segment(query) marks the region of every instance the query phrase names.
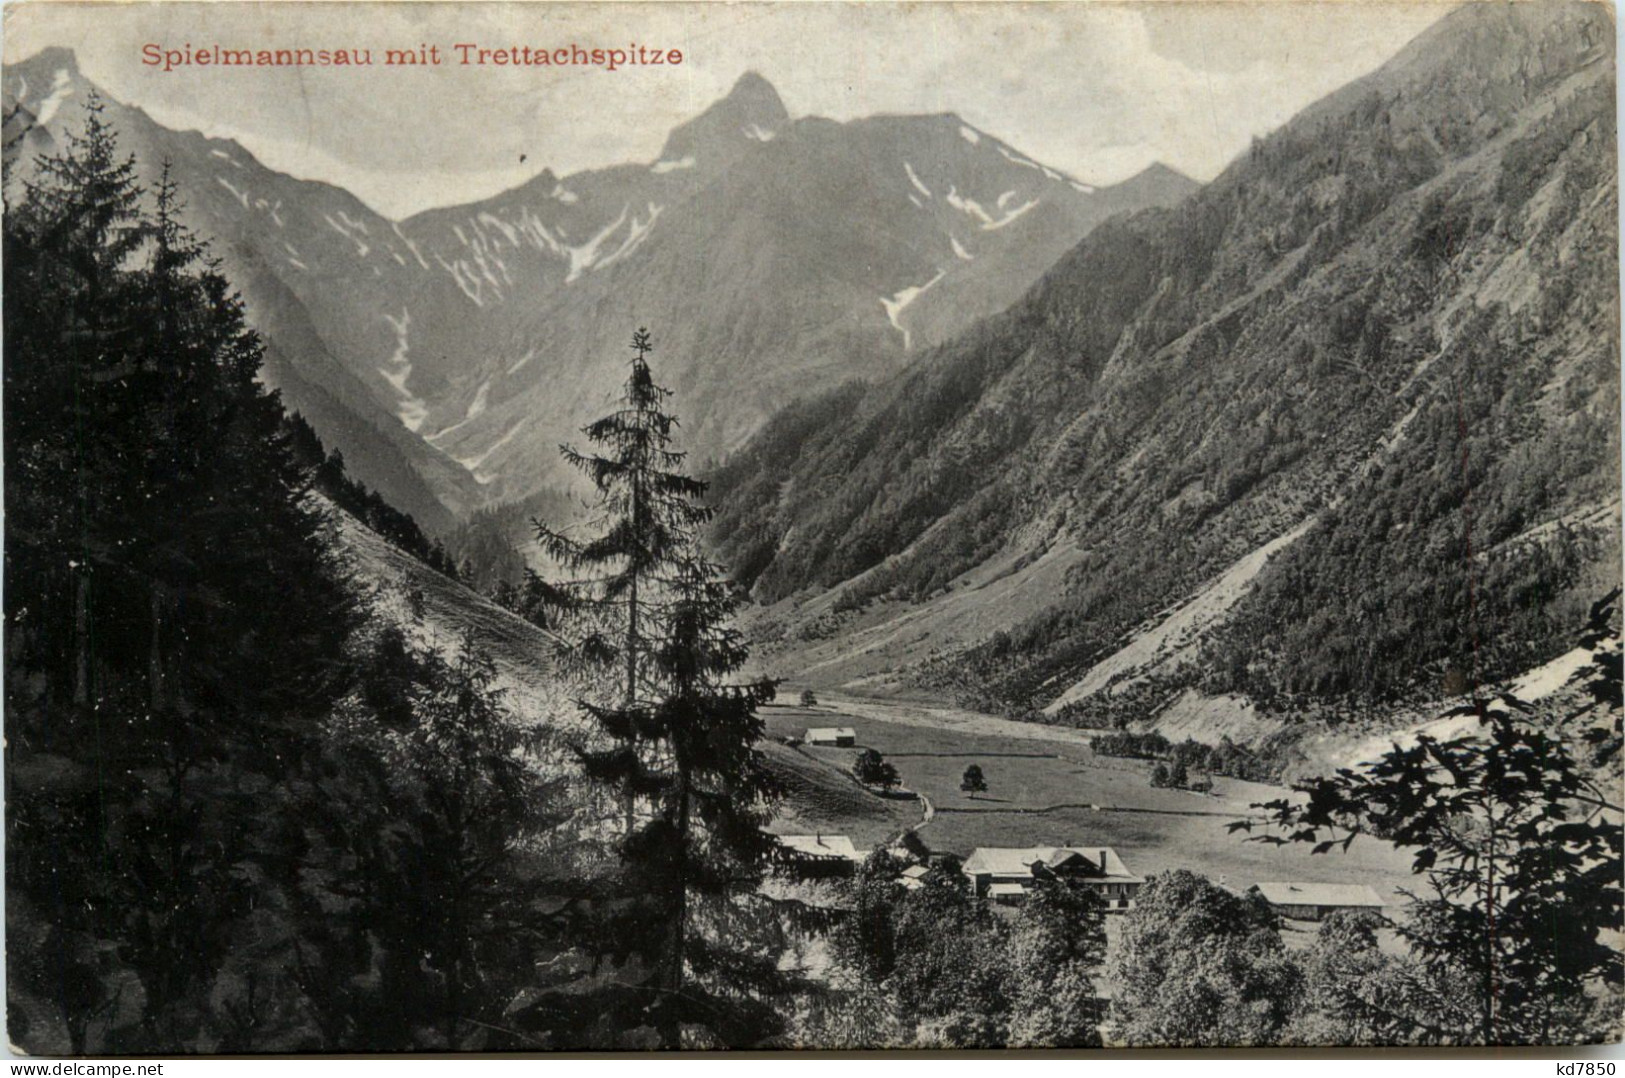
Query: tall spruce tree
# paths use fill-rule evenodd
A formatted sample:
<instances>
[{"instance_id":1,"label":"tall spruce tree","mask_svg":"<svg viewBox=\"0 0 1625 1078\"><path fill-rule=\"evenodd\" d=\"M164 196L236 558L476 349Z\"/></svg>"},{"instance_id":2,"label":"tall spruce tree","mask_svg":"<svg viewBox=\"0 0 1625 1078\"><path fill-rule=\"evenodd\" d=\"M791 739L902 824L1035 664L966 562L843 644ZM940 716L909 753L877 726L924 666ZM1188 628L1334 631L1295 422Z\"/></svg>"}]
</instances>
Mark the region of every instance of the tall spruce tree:
<instances>
[{"instance_id":1,"label":"tall spruce tree","mask_svg":"<svg viewBox=\"0 0 1625 1078\"><path fill-rule=\"evenodd\" d=\"M598 738L577 751L585 773L627 805L625 821L617 821L621 901L616 915L599 919L598 931L646 971L623 1018L628 1025L650 1025L661 1045L757 1043L777 1027L766 1000L798 987L776 967L787 926L812 924L820 913L793 900L774 901L759 888L780 850L765 830L776 789L755 745L764 730L756 708L773 698L773 682L728 683L748 659L744 639L729 623L736 604L733 588L699 552L696 532L712 515L700 501L706 484L680 472L685 455L671 447L676 418L663 409L670 392L656 384L649 368L650 336L641 328L632 339L633 360L619 409L583 428L598 451L586 454L563 446L564 457L594 482L605 516L600 534L577 541L537 521L537 535L548 554L581 576L557 589L582 630L565 647L578 669L598 671L604 691L582 705L595 722Z\"/></svg>"}]
</instances>

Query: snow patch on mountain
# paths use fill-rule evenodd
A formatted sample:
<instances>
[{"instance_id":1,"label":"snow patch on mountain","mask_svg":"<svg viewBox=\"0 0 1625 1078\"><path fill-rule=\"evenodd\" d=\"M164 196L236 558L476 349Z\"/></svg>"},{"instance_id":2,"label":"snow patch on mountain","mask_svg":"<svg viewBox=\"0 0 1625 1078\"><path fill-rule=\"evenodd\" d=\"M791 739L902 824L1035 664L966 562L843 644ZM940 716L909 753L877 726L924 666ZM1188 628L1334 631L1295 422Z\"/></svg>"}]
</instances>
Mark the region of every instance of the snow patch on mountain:
<instances>
[{"instance_id":1,"label":"snow patch on mountain","mask_svg":"<svg viewBox=\"0 0 1625 1078\"><path fill-rule=\"evenodd\" d=\"M396 333L396 349L387 361L388 366L378 368L378 372L396 391L402 399L397 403L397 414L403 424L416 434L429 414L426 402L409 390L408 383L412 368L409 358L409 332L411 321L409 309L403 307L402 315L398 319L386 313L383 317Z\"/></svg>"},{"instance_id":2,"label":"snow patch on mountain","mask_svg":"<svg viewBox=\"0 0 1625 1078\"><path fill-rule=\"evenodd\" d=\"M520 231L530 239L532 246L539 250L561 256L565 255L565 247L559 238L554 236L536 214L527 206L521 210L519 226Z\"/></svg>"},{"instance_id":3,"label":"snow patch on mountain","mask_svg":"<svg viewBox=\"0 0 1625 1078\"><path fill-rule=\"evenodd\" d=\"M1009 211L999 220L986 223L981 227L985 231L991 231L1001 229L1022 216L1039 204L1040 200L1035 198Z\"/></svg>"},{"instance_id":4,"label":"snow patch on mountain","mask_svg":"<svg viewBox=\"0 0 1625 1078\"><path fill-rule=\"evenodd\" d=\"M431 435L426 436L425 440L431 444L436 444L442 439L450 435L478 417L486 410L491 381L487 379L481 383L467 409L463 419Z\"/></svg>"},{"instance_id":5,"label":"snow patch on mountain","mask_svg":"<svg viewBox=\"0 0 1625 1078\"><path fill-rule=\"evenodd\" d=\"M983 228L992 223L993 218L976 200L967 198L958 194L956 186L951 185L948 193L945 197L949 205L969 215L979 221Z\"/></svg>"},{"instance_id":6,"label":"snow patch on mountain","mask_svg":"<svg viewBox=\"0 0 1625 1078\"><path fill-rule=\"evenodd\" d=\"M561 183L556 185L552 193L552 197L558 201L567 204L573 204L579 201L579 197L575 193L568 190Z\"/></svg>"},{"instance_id":7,"label":"snow patch on mountain","mask_svg":"<svg viewBox=\"0 0 1625 1078\"><path fill-rule=\"evenodd\" d=\"M636 215L632 216L627 235L620 247L608 256L599 261L593 268L597 270L613 264L632 252L645 240L664 207L649 202L647 209L649 214L646 220Z\"/></svg>"},{"instance_id":8,"label":"snow patch on mountain","mask_svg":"<svg viewBox=\"0 0 1625 1078\"><path fill-rule=\"evenodd\" d=\"M962 260L969 261L973 260L973 256L963 247L956 237L950 234L950 240L952 249L955 255Z\"/></svg>"},{"instance_id":9,"label":"snow patch on mountain","mask_svg":"<svg viewBox=\"0 0 1625 1078\"><path fill-rule=\"evenodd\" d=\"M998 150L1007 160L1019 166L1029 168L1040 171L1044 171L1043 166L1019 154L1013 153L1006 146L998 145Z\"/></svg>"},{"instance_id":10,"label":"snow patch on mountain","mask_svg":"<svg viewBox=\"0 0 1625 1078\"><path fill-rule=\"evenodd\" d=\"M637 217L633 217L628 237L612 255L601 260L600 254L604 244L627 220L630 206L624 206L618 217L584 244L566 247L571 266L565 279L567 284L573 282L588 270L618 258L640 243L660 209L650 203L650 216L647 222L640 222Z\"/></svg>"},{"instance_id":11,"label":"snow patch on mountain","mask_svg":"<svg viewBox=\"0 0 1625 1078\"><path fill-rule=\"evenodd\" d=\"M691 169L695 167L696 161L695 156L689 155L679 159L658 161L650 167L650 171L655 174L663 174L678 170Z\"/></svg>"},{"instance_id":12,"label":"snow patch on mountain","mask_svg":"<svg viewBox=\"0 0 1625 1078\"><path fill-rule=\"evenodd\" d=\"M436 251L433 256L438 264L451 275L461 291L480 308L484 308L486 301L485 289L490 281L488 271L478 274L466 259L457 259L449 263Z\"/></svg>"},{"instance_id":13,"label":"snow patch on mountain","mask_svg":"<svg viewBox=\"0 0 1625 1078\"><path fill-rule=\"evenodd\" d=\"M576 280L596 263L602 245L614 231L618 229L626 220L628 206L624 208L614 221L585 243L580 245L567 247L566 251L569 259L570 267L566 277L566 284Z\"/></svg>"},{"instance_id":14,"label":"snow patch on mountain","mask_svg":"<svg viewBox=\"0 0 1625 1078\"><path fill-rule=\"evenodd\" d=\"M931 191L923 183L912 168L911 164L905 161L904 166L908 177L911 183L924 197L929 198L933 197Z\"/></svg>"},{"instance_id":15,"label":"snow patch on mountain","mask_svg":"<svg viewBox=\"0 0 1625 1078\"><path fill-rule=\"evenodd\" d=\"M518 230L494 214L483 210L476 218L478 224L491 227L501 233L509 245L518 248Z\"/></svg>"},{"instance_id":16,"label":"snow patch on mountain","mask_svg":"<svg viewBox=\"0 0 1625 1078\"><path fill-rule=\"evenodd\" d=\"M909 348L911 343L911 335L909 330L901 324L898 316L921 295L941 280L945 275L945 271L939 270L933 278L921 285L907 287L890 297L881 297L880 301L891 325L902 334L905 351Z\"/></svg>"},{"instance_id":17,"label":"snow patch on mountain","mask_svg":"<svg viewBox=\"0 0 1625 1078\"><path fill-rule=\"evenodd\" d=\"M536 351L534 345L521 357L513 364L507 368L506 373L508 376L512 376L529 363L534 358Z\"/></svg>"},{"instance_id":18,"label":"snow patch on mountain","mask_svg":"<svg viewBox=\"0 0 1625 1078\"><path fill-rule=\"evenodd\" d=\"M55 71L52 89L41 102L36 112L36 124L42 126L48 123L54 116L64 101L72 94L73 88L70 72L65 68Z\"/></svg>"},{"instance_id":19,"label":"snow patch on mountain","mask_svg":"<svg viewBox=\"0 0 1625 1078\"><path fill-rule=\"evenodd\" d=\"M980 133L974 129L967 125L960 125L959 133L965 140L973 145L979 144L980 140Z\"/></svg>"},{"instance_id":20,"label":"snow patch on mountain","mask_svg":"<svg viewBox=\"0 0 1625 1078\"><path fill-rule=\"evenodd\" d=\"M467 234L460 223L453 225L453 233L467 250L468 259L458 259L457 263L474 283L483 301L487 287L494 298L499 301L503 298L505 286L512 287L512 277L497 250L497 246L486 233L482 219L490 215L481 213L480 218L471 220ZM504 235L509 235L505 225L497 230ZM510 235L517 237L517 230Z\"/></svg>"},{"instance_id":21,"label":"snow patch on mountain","mask_svg":"<svg viewBox=\"0 0 1625 1078\"><path fill-rule=\"evenodd\" d=\"M215 149L211 149L210 154L215 157L225 161L230 164L239 169L246 168L243 164L226 151Z\"/></svg>"},{"instance_id":22,"label":"snow patch on mountain","mask_svg":"<svg viewBox=\"0 0 1625 1078\"><path fill-rule=\"evenodd\" d=\"M1095 186L1080 182L1072 179L1069 183L1071 187L1081 193L1088 194L1093 194L1098 190Z\"/></svg>"},{"instance_id":23,"label":"snow patch on mountain","mask_svg":"<svg viewBox=\"0 0 1625 1078\"><path fill-rule=\"evenodd\" d=\"M323 217L332 229L356 245L359 257L365 257L371 248L360 238L352 233L346 226L341 224L330 215L324 212ZM341 219L346 216L340 211Z\"/></svg>"},{"instance_id":24,"label":"snow patch on mountain","mask_svg":"<svg viewBox=\"0 0 1625 1078\"><path fill-rule=\"evenodd\" d=\"M465 422L476 418L486 410L491 381L487 378L479 387L466 412Z\"/></svg>"},{"instance_id":25,"label":"snow patch on mountain","mask_svg":"<svg viewBox=\"0 0 1625 1078\"><path fill-rule=\"evenodd\" d=\"M771 141L776 137L777 131L764 128L759 124L753 123L745 126L742 130L746 137L763 143Z\"/></svg>"},{"instance_id":26,"label":"snow patch on mountain","mask_svg":"<svg viewBox=\"0 0 1625 1078\"><path fill-rule=\"evenodd\" d=\"M1058 182L1069 182L1066 177L1050 168L1018 154L1011 152L1006 146L998 145L998 150L1007 160L1019 166L1033 169L1040 172L1050 180ZM1077 188L1076 182L1072 184ZM1083 187L1079 187L1080 192Z\"/></svg>"},{"instance_id":27,"label":"snow patch on mountain","mask_svg":"<svg viewBox=\"0 0 1625 1078\"><path fill-rule=\"evenodd\" d=\"M919 199L917 195L910 193L908 196L910 202L918 208L923 209L925 208L924 204Z\"/></svg>"},{"instance_id":28,"label":"snow patch on mountain","mask_svg":"<svg viewBox=\"0 0 1625 1078\"><path fill-rule=\"evenodd\" d=\"M478 456L467 458L453 458L471 473L476 481L484 485L493 481L495 476L481 474L478 470L487 459L513 439L528 423L530 416L521 418L499 439Z\"/></svg>"},{"instance_id":29,"label":"snow patch on mountain","mask_svg":"<svg viewBox=\"0 0 1625 1078\"><path fill-rule=\"evenodd\" d=\"M401 231L399 224L392 222L392 227L395 234L405 245L423 269L430 269L429 263L423 257L415 243Z\"/></svg>"},{"instance_id":30,"label":"snow patch on mountain","mask_svg":"<svg viewBox=\"0 0 1625 1078\"><path fill-rule=\"evenodd\" d=\"M216 182L226 189L240 202L244 209L249 209L249 194L245 191L238 188L223 177L216 176Z\"/></svg>"}]
</instances>

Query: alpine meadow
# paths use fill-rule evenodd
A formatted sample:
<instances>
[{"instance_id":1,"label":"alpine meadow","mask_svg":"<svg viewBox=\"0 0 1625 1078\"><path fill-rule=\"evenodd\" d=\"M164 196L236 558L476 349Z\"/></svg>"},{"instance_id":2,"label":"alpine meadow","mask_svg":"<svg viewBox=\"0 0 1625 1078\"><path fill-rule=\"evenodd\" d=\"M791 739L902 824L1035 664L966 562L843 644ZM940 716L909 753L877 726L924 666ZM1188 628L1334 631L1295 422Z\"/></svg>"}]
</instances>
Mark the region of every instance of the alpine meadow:
<instances>
[{"instance_id":1,"label":"alpine meadow","mask_svg":"<svg viewBox=\"0 0 1625 1078\"><path fill-rule=\"evenodd\" d=\"M1588 0L1416 4L689 5L678 0L628 28L603 4L422 5L420 14L342 5L119 5L88 39L87 4L13 11L2 68L6 1029L14 1051L40 1057L779 1050L1562 1046L1618 1042L1625 1005L1625 799L1618 164L1614 11ZM254 49L252 7L279 28L265 64L198 62L213 49ZM275 62L339 38L378 72Z\"/></svg>"}]
</instances>

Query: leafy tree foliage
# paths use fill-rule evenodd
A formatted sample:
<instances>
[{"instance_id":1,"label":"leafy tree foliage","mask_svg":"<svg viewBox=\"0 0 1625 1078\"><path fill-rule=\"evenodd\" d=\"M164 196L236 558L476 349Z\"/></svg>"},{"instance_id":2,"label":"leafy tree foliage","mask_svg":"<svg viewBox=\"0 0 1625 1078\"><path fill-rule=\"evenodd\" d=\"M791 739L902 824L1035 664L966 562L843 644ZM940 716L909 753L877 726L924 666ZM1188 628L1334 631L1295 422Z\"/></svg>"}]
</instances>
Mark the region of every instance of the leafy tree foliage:
<instances>
[{"instance_id":1,"label":"leafy tree foliage","mask_svg":"<svg viewBox=\"0 0 1625 1078\"><path fill-rule=\"evenodd\" d=\"M856 777L862 782L872 785L877 785L888 790L900 784L901 780L895 766L886 761L878 751L871 748L861 751L856 757L853 770Z\"/></svg>"},{"instance_id":2,"label":"leafy tree foliage","mask_svg":"<svg viewBox=\"0 0 1625 1078\"><path fill-rule=\"evenodd\" d=\"M1484 1044L1545 1043L1574 1035L1587 985L1621 983L1622 957L1603 937L1621 924L1621 838L1616 807L1580 769L1561 740L1533 728L1507 711L1489 711L1480 703L1481 731L1445 741L1421 734L1412 748L1396 747L1372 764L1295 787L1308 801L1275 801L1262 806L1286 836L1263 834L1258 840L1312 842L1316 853L1347 847L1362 833L1415 852L1414 870L1425 878L1429 893L1412 897L1410 916L1398 929L1420 962L1433 971L1447 971L1467 989L1467 1022L1444 1033L1452 1040Z\"/></svg>"},{"instance_id":3,"label":"leafy tree foliage","mask_svg":"<svg viewBox=\"0 0 1625 1078\"><path fill-rule=\"evenodd\" d=\"M1426 892L1411 895L1409 917L1397 928L1418 963L1437 981L1455 986L1458 1012L1452 1020L1425 1023L1427 1036L1458 1043L1547 1043L1591 1035L1589 991L1600 987L1616 991L1625 979L1625 961L1610 939L1622 918L1622 839L1617 800L1617 757L1608 751L1619 725L1618 632L1613 623L1616 590L1595 604L1581 638L1594 657L1570 680L1590 701L1576 714L1545 716L1561 726L1584 716L1594 721L1595 766L1572 756L1566 738L1540 728L1540 710L1509 694L1475 699L1451 715L1476 718L1476 730L1446 741L1423 733L1411 747L1396 746L1375 762L1295 786L1300 797L1265 803L1270 830L1253 841L1314 843L1313 854L1348 847L1362 834L1415 852L1413 870L1426 881ZM1238 821L1232 830L1252 830L1250 821Z\"/></svg>"},{"instance_id":4,"label":"leafy tree foliage","mask_svg":"<svg viewBox=\"0 0 1625 1078\"><path fill-rule=\"evenodd\" d=\"M1034 884L1010 933L1008 948L1010 966L1008 1043L1012 1046L1051 1047L1092 1047L1100 1044L1098 1027L1102 1016L1096 993L1095 976L1107 952L1103 906L1098 894L1081 882L1049 877Z\"/></svg>"},{"instance_id":5,"label":"leafy tree foliage","mask_svg":"<svg viewBox=\"0 0 1625 1078\"><path fill-rule=\"evenodd\" d=\"M836 990L800 1039L809 1044L831 1029L845 1038L860 1028L872 1040L841 1040L855 1048L929 1044L954 1047L1035 1046L1085 1046L1099 1044L1095 977L1105 949L1104 915L1100 900L1082 884L1054 879L1042 880L1012 922L1005 921L973 894L956 858L935 859L916 889L905 889L898 880L904 863L886 851L877 851L862 867L852 885L850 912L831 937L837 961ZM888 1001L883 1009L860 1015L862 1004L879 998Z\"/></svg>"},{"instance_id":6,"label":"leafy tree foliage","mask_svg":"<svg viewBox=\"0 0 1625 1078\"><path fill-rule=\"evenodd\" d=\"M1122 936L1107 977L1116 988L1111 1014L1115 1041L1138 1046L1239 1046L1277 1043L1295 1009L1301 992L1301 973L1284 949L1276 916L1260 896L1239 896L1186 869L1153 876L1137 895L1135 907L1125 916Z\"/></svg>"},{"instance_id":7,"label":"leafy tree foliage","mask_svg":"<svg viewBox=\"0 0 1625 1078\"><path fill-rule=\"evenodd\" d=\"M1589 700L1581 710L1567 719L1569 723L1592 716L1599 716L1603 722L1586 730L1583 737L1593 748L1591 766L1604 773L1618 766L1625 740L1625 651L1622 646L1618 607L1622 589L1616 588L1592 605L1586 626L1580 637L1579 646L1590 654L1590 660L1575 672L1574 679L1582 681Z\"/></svg>"},{"instance_id":8,"label":"leafy tree foliage","mask_svg":"<svg viewBox=\"0 0 1625 1078\"><path fill-rule=\"evenodd\" d=\"M1449 1021L1449 1002L1459 996L1413 960L1383 952L1379 934L1389 927L1386 919L1371 910L1337 910L1322 922L1312 946L1299 957L1305 983L1302 1007L1282 1036L1283 1043L1322 1047L1418 1044L1430 1031Z\"/></svg>"},{"instance_id":9,"label":"leafy tree foliage","mask_svg":"<svg viewBox=\"0 0 1625 1078\"><path fill-rule=\"evenodd\" d=\"M976 794L987 792L989 788L981 768L976 764L969 764L963 772L960 789L974 798Z\"/></svg>"}]
</instances>

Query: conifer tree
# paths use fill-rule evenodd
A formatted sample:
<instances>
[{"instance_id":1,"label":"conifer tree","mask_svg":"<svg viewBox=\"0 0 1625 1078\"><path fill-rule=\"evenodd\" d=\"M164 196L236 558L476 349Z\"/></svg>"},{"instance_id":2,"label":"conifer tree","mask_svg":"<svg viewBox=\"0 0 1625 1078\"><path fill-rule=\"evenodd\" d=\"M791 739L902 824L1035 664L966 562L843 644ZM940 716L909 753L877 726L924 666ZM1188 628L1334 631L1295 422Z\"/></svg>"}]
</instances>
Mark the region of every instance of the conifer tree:
<instances>
[{"instance_id":1,"label":"conifer tree","mask_svg":"<svg viewBox=\"0 0 1625 1078\"><path fill-rule=\"evenodd\" d=\"M634 334L632 370L623 390L619 409L583 428L584 435L603 452L584 454L569 446L560 446L564 459L593 482L608 523L603 533L586 542L575 541L537 521L533 522L544 550L569 570L586 574L560 588L555 602L591 617L583 622L589 629L569 649L579 671L614 670L619 704L628 707L649 698L649 690L658 688L648 668L651 635L669 597L665 578L678 570L699 529L712 515L700 502L705 485L677 470L685 455L671 448L675 417L661 410L671 393L654 382L646 357L654 349L646 329Z\"/></svg>"},{"instance_id":2,"label":"conifer tree","mask_svg":"<svg viewBox=\"0 0 1625 1078\"><path fill-rule=\"evenodd\" d=\"M177 1051L208 1044L221 1033L215 995L253 903L251 891L279 885L287 846L278 832L280 789L315 740L317 721L347 689L346 640L357 618L357 601L325 547L322 519L305 501L309 478L293 458L281 404L255 381L262 350L229 286L180 223L175 187L164 174L150 216L99 100L90 99L83 131L46 159L5 222L7 529L6 559L8 783L8 890L20 936L38 926L63 961L34 968L28 991L58 1007L71 1049Z\"/></svg>"},{"instance_id":3,"label":"conifer tree","mask_svg":"<svg viewBox=\"0 0 1625 1078\"><path fill-rule=\"evenodd\" d=\"M676 419L663 409L669 392L655 383L647 359L653 344L641 328L632 341L634 356L619 409L583 429L599 452L562 451L594 484L606 515L602 533L580 542L537 522L537 534L549 555L584 575L558 590L583 631L565 647L580 669L597 669L608 690L582 705L595 721L600 739L577 750L585 773L630 806L620 835L622 914L599 926L623 954L636 953L650 971L629 1024L648 1023L668 1048L685 1043L685 1028L703 1027L715 1044L753 1043L773 1025L763 999L796 987L775 965L786 919L808 923L819 915L795 902L773 902L757 890L779 847L763 830L776 791L755 744L764 730L756 709L774 696L771 681L730 684L749 656L743 638L729 623L736 604L733 588L699 552L696 531L712 514L700 501L706 485L680 472L684 454L671 447Z\"/></svg>"}]
</instances>

